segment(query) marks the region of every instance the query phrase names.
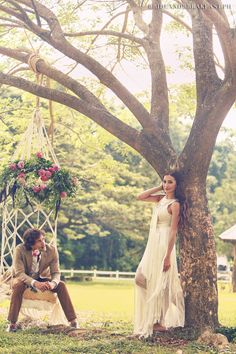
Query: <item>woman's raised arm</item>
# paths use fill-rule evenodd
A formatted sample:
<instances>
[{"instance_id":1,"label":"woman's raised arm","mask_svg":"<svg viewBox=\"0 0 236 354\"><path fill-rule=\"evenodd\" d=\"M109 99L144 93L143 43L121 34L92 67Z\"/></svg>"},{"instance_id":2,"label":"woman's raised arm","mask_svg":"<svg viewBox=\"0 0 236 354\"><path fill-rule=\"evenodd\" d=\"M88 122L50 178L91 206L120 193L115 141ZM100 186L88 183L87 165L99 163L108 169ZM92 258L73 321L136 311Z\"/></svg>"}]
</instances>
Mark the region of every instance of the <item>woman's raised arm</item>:
<instances>
[{"instance_id":1,"label":"woman's raised arm","mask_svg":"<svg viewBox=\"0 0 236 354\"><path fill-rule=\"evenodd\" d=\"M145 191L141 193L137 196L137 200L149 202L156 202L161 201L159 200L163 198L163 195L153 195L156 193L163 190L162 186L162 182L158 187L154 187Z\"/></svg>"}]
</instances>

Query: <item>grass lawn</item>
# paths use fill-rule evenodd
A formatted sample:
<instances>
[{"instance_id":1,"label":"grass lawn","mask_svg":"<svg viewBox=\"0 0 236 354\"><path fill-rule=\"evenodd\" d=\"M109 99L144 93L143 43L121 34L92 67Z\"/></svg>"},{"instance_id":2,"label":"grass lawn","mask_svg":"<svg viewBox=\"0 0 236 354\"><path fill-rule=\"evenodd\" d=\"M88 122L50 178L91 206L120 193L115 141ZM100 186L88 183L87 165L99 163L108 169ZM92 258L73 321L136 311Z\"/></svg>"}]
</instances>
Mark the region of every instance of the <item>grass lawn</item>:
<instances>
[{"instance_id":1,"label":"grass lawn","mask_svg":"<svg viewBox=\"0 0 236 354\"><path fill-rule=\"evenodd\" d=\"M89 311L99 314L99 316L103 315L106 317L112 317L113 319L130 321L131 322L133 318L134 304L134 291L133 282L128 280L126 281L105 280L101 281L94 281L79 283L74 283L68 284L69 291L73 300L74 305L78 311Z\"/></svg>"},{"instance_id":2,"label":"grass lawn","mask_svg":"<svg viewBox=\"0 0 236 354\"><path fill-rule=\"evenodd\" d=\"M134 309L134 291L133 282L131 281L101 280L103 281L97 281L78 283L69 283L68 287L75 306L78 311L89 311L98 313L100 317L102 313L105 316L110 316L115 319L132 321ZM229 284L219 283L219 319L221 324L225 326L232 326L236 327L236 293L231 293Z\"/></svg>"},{"instance_id":3,"label":"grass lawn","mask_svg":"<svg viewBox=\"0 0 236 354\"><path fill-rule=\"evenodd\" d=\"M219 292L219 320L221 324L225 326L236 327L236 293L231 292L231 286L228 284L220 283L218 284Z\"/></svg>"},{"instance_id":4,"label":"grass lawn","mask_svg":"<svg viewBox=\"0 0 236 354\"><path fill-rule=\"evenodd\" d=\"M51 334L40 328L33 328L15 333L6 333L5 330L6 323L5 318L9 301L1 302L0 323L0 353L7 354L15 354L38 353L42 354L53 353L61 353L68 354L72 353L107 354L140 354L153 353L170 354L177 353L177 350L182 350L183 354L210 353L218 353L212 349L205 347L193 341L186 344L180 341L171 345L159 345L157 342L147 341L130 340L125 337L132 333L132 327L134 295L132 281L101 280L103 281L76 283L68 283L68 288L79 317L81 326L89 329L87 333L81 338L74 338L64 334ZM228 286L219 283L219 316L221 324L227 326L236 326L236 294L230 293ZM236 346L232 344L226 353L236 353ZM101 328L102 332L94 332L95 327ZM184 338L183 332L181 337Z\"/></svg>"}]
</instances>

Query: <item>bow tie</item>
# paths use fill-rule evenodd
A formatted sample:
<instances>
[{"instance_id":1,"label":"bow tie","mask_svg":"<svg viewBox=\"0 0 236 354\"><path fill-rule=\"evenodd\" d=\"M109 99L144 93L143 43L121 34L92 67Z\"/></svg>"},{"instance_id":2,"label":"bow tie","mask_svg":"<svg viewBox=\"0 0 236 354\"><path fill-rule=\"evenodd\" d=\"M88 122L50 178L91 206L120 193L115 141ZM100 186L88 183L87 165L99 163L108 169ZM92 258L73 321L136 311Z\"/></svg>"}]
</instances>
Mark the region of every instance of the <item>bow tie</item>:
<instances>
[{"instance_id":1,"label":"bow tie","mask_svg":"<svg viewBox=\"0 0 236 354\"><path fill-rule=\"evenodd\" d=\"M32 256L35 257L39 256L40 255L40 251L37 249L33 251L32 252Z\"/></svg>"}]
</instances>

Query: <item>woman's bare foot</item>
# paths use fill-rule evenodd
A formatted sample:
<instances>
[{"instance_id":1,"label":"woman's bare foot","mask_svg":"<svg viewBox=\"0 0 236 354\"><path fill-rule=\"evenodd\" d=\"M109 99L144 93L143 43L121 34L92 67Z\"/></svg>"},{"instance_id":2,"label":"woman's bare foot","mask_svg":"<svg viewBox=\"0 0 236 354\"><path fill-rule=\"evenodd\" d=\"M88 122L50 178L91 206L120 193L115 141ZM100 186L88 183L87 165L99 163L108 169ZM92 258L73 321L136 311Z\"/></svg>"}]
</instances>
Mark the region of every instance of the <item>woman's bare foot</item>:
<instances>
[{"instance_id":1,"label":"woman's bare foot","mask_svg":"<svg viewBox=\"0 0 236 354\"><path fill-rule=\"evenodd\" d=\"M167 331L167 328L166 327L161 325L162 324L156 323L155 323L153 327L153 331L156 332L163 332Z\"/></svg>"}]
</instances>

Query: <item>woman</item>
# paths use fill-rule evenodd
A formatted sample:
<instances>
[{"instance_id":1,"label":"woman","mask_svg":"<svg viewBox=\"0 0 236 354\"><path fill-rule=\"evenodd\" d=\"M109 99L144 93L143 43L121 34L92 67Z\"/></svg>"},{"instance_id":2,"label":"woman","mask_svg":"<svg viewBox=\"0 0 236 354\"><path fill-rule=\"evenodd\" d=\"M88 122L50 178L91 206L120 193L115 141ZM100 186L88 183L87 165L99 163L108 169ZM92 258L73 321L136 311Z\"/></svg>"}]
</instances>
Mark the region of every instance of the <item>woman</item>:
<instances>
[{"instance_id":1,"label":"woman","mask_svg":"<svg viewBox=\"0 0 236 354\"><path fill-rule=\"evenodd\" d=\"M178 275L175 246L176 236L180 217L182 220L182 212L180 202L176 197L178 193L179 176L176 172L165 175L161 186L146 190L137 197L138 200L150 202L154 202L153 212L148 241L145 251L137 270L135 279L136 287L134 335L146 337L153 335L153 331L164 331L171 327L184 326L184 301L183 294ZM159 195L161 190L165 192L165 196Z\"/></svg>"}]
</instances>

